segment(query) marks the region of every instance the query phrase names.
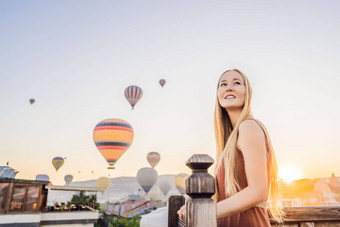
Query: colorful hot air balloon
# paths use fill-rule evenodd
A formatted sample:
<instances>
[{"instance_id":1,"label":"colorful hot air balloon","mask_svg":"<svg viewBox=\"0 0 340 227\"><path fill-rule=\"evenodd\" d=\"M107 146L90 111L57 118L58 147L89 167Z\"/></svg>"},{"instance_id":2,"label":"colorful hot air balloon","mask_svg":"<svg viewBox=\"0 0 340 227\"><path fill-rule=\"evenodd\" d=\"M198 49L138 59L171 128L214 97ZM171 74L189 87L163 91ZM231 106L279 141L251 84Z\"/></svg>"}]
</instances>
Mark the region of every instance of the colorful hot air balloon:
<instances>
[{"instance_id":1,"label":"colorful hot air balloon","mask_svg":"<svg viewBox=\"0 0 340 227\"><path fill-rule=\"evenodd\" d=\"M49 176L45 174L39 174L37 175L36 176L36 180L39 181L49 181Z\"/></svg>"},{"instance_id":2,"label":"colorful hot air balloon","mask_svg":"<svg viewBox=\"0 0 340 227\"><path fill-rule=\"evenodd\" d=\"M164 195L165 197L166 195L170 190L172 186L170 182L168 181L162 181L160 184L160 189Z\"/></svg>"},{"instance_id":3,"label":"colorful hot air balloon","mask_svg":"<svg viewBox=\"0 0 340 227\"><path fill-rule=\"evenodd\" d=\"M189 176L190 175L185 173L181 173L177 175L176 174L174 181L174 183L178 191L183 195L186 193L186 186L185 182L186 180Z\"/></svg>"},{"instance_id":4,"label":"colorful hot air balloon","mask_svg":"<svg viewBox=\"0 0 340 227\"><path fill-rule=\"evenodd\" d=\"M125 96L128 101L132 107L133 110L135 105L139 100L140 100L143 94L143 92L141 88L137 86L133 85L131 85L125 89Z\"/></svg>"},{"instance_id":5,"label":"colorful hot air balloon","mask_svg":"<svg viewBox=\"0 0 340 227\"><path fill-rule=\"evenodd\" d=\"M35 100L36 99L30 99L29 101L31 105L34 104Z\"/></svg>"},{"instance_id":6,"label":"colorful hot air balloon","mask_svg":"<svg viewBox=\"0 0 340 227\"><path fill-rule=\"evenodd\" d=\"M66 183L66 185L68 185L72 182L73 178L73 176L69 174L67 175L65 175L64 179Z\"/></svg>"},{"instance_id":7,"label":"colorful hot air balloon","mask_svg":"<svg viewBox=\"0 0 340 227\"><path fill-rule=\"evenodd\" d=\"M114 166L117 161L124 153L128 149L131 144L133 140L134 134L133 130L129 123L123 120L119 119L107 119L98 123L94 129L93 134L93 139L98 149L106 160L109 165L108 169L114 169Z\"/></svg>"},{"instance_id":8,"label":"colorful hot air balloon","mask_svg":"<svg viewBox=\"0 0 340 227\"><path fill-rule=\"evenodd\" d=\"M137 180L140 185L147 194L156 182L158 177L158 173L157 172L154 168L148 167L143 167L145 168L141 168L137 173Z\"/></svg>"},{"instance_id":9,"label":"colorful hot air balloon","mask_svg":"<svg viewBox=\"0 0 340 227\"><path fill-rule=\"evenodd\" d=\"M64 159L61 157L55 157L54 159L53 157L52 163L56 170L57 172L58 170L64 163Z\"/></svg>"},{"instance_id":10,"label":"colorful hot air balloon","mask_svg":"<svg viewBox=\"0 0 340 227\"><path fill-rule=\"evenodd\" d=\"M108 189L109 185L110 187L111 182L109 178L105 177L101 177L97 179L96 183L97 187L102 188L106 189L104 190Z\"/></svg>"},{"instance_id":11,"label":"colorful hot air balloon","mask_svg":"<svg viewBox=\"0 0 340 227\"><path fill-rule=\"evenodd\" d=\"M148 162L153 168L159 163L160 159L160 154L157 152L149 152L147 155L147 160Z\"/></svg>"},{"instance_id":12,"label":"colorful hot air balloon","mask_svg":"<svg viewBox=\"0 0 340 227\"><path fill-rule=\"evenodd\" d=\"M166 81L167 80L161 79L160 78L159 83L162 87L165 85Z\"/></svg>"}]
</instances>

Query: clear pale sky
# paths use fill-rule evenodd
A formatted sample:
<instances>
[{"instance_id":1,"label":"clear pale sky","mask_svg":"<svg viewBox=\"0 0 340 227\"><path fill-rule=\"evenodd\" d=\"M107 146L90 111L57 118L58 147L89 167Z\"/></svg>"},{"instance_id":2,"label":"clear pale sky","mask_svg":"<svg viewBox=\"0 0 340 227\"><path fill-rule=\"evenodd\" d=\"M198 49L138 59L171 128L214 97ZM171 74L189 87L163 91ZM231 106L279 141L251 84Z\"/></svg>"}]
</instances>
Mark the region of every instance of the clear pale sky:
<instances>
[{"instance_id":1,"label":"clear pale sky","mask_svg":"<svg viewBox=\"0 0 340 227\"><path fill-rule=\"evenodd\" d=\"M288 165L297 168L302 173L301 177L327 177L334 173L340 176L340 118L340 17L338 12L340 2L336 1L241 1L97 1L36 1L2 0L0 6L0 164L4 166L8 160L12 168L21 171L16 178L35 179L36 174L48 174L53 184L63 184L65 174L74 174L74 181L92 179L104 176L135 176L138 170L149 165L146 160L147 152L158 151L162 158L156 169L159 174L175 174L189 171L184 163L193 153L206 153L215 158L215 147L213 125L213 112L217 80L224 70L237 67L248 76L253 88L253 114L268 127L276 153L280 170ZM92 138L93 129L98 122L108 118L120 118L129 122L134 129L135 138L131 146L116 164L116 170L107 170L107 163L94 145ZM124 89L131 84L140 86L145 92L133 111L124 96ZM57 174L50 161L56 156L68 157ZM166 79L166 85L162 89L158 82L162 78ZM37 100L32 107L29 103L30 97Z\"/></svg>"}]
</instances>

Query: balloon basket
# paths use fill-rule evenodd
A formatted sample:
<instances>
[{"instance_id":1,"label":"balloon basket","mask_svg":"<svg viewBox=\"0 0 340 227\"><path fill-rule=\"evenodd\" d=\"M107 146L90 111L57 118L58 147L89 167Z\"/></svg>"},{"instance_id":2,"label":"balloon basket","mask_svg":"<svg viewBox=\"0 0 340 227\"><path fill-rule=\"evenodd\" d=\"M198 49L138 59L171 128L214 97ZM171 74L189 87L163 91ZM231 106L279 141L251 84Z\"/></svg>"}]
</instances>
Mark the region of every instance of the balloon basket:
<instances>
[{"instance_id":1,"label":"balloon basket","mask_svg":"<svg viewBox=\"0 0 340 227\"><path fill-rule=\"evenodd\" d=\"M114 167L109 167L106 169L111 169L112 170L116 168Z\"/></svg>"}]
</instances>

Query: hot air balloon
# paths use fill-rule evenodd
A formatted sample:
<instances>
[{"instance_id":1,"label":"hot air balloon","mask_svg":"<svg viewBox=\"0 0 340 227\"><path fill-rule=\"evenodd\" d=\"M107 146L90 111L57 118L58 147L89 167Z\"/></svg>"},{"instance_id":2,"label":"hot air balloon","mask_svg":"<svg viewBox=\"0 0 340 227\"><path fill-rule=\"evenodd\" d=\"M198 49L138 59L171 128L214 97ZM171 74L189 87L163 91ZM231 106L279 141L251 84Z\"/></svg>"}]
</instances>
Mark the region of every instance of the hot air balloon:
<instances>
[{"instance_id":1,"label":"hot air balloon","mask_svg":"<svg viewBox=\"0 0 340 227\"><path fill-rule=\"evenodd\" d=\"M58 170L64 163L64 159L61 157L55 157L54 159L53 157L52 163L56 170L57 172Z\"/></svg>"},{"instance_id":2,"label":"hot air balloon","mask_svg":"<svg viewBox=\"0 0 340 227\"><path fill-rule=\"evenodd\" d=\"M30 99L29 101L31 105L35 103L35 99Z\"/></svg>"},{"instance_id":3,"label":"hot air balloon","mask_svg":"<svg viewBox=\"0 0 340 227\"><path fill-rule=\"evenodd\" d=\"M93 134L93 139L98 149L106 160L109 165L108 169L114 169L114 166L117 161L124 153L128 149L131 144L133 140L134 134L133 130L129 123L123 120L119 119L107 119L98 123L94 129Z\"/></svg>"},{"instance_id":4,"label":"hot air balloon","mask_svg":"<svg viewBox=\"0 0 340 227\"><path fill-rule=\"evenodd\" d=\"M147 194L156 182L158 177L158 173L157 172L154 168L148 167L143 167L145 168L141 168L137 173L137 180L140 185Z\"/></svg>"},{"instance_id":5,"label":"hot air balloon","mask_svg":"<svg viewBox=\"0 0 340 227\"><path fill-rule=\"evenodd\" d=\"M39 174L37 175L36 176L36 180L39 181L49 181L49 176L45 174Z\"/></svg>"},{"instance_id":6,"label":"hot air balloon","mask_svg":"<svg viewBox=\"0 0 340 227\"><path fill-rule=\"evenodd\" d=\"M185 182L186 180L189 176L190 175L185 173L181 173L177 175L176 174L174 181L174 183L178 191L183 195L186 193L186 186Z\"/></svg>"},{"instance_id":7,"label":"hot air balloon","mask_svg":"<svg viewBox=\"0 0 340 227\"><path fill-rule=\"evenodd\" d=\"M64 179L66 183L66 185L68 185L72 182L73 178L73 176L69 174L67 175L65 175Z\"/></svg>"},{"instance_id":8,"label":"hot air balloon","mask_svg":"<svg viewBox=\"0 0 340 227\"><path fill-rule=\"evenodd\" d=\"M166 195L170 190L172 186L170 182L168 181L162 181L160 184L160 189L164 195L165 197Z\"/></svg>"},{"instance_id":9,"label":"hot air balloon","mask_svg":"<svg viewBox=\"0 0 340 227\"><path fill-rule=\"evenodd\" d=\"M148 194L152 200L155 200L160 198L161 192L160 188L158 186L154 185L150 190Z\"/></svg>"},{"instance_id":10,"label":"hot air balloon","mask_svg":"<svg viewBox=\"0 0 340 227\"><path fill-rule=\"evenodd\" d=\"M105 177L101 177L97 179L96 183L97 187L102 188L106 189L104 190L108 189L109 185L110 187L111 182L109 178Z\"/></svg>"},{"instance_id":11,"label":"hot air balloon","mask_svg":"<svg viewBox=\"0 0 340 227\"><path fill-rule=\"evenodd\" d=\"M165 85L166 81L164 79L160 79L159 82L159 84L163 87Z\"/></svg>"},{"instance_id":12,"label":"hot air balloon","mask_svg":"<svg viewBox=\"0 0 340 227\"><path fill-rule=\"evenodd\" d=\"M157 152L149 152L147 155L147 160L150 165L154 168L158 163L160 160L160 154Z\"/></svg>"},{"instance_id":13,"label":"hot air balloon","mask_svg":"<svg viewBox=\"0 0 340 227\"><path fill-rule=\"evenodd\" d=\"M143 94L143 92L141 88L135 85L131 85L125 89L125 96L128 101L132 107L133 110L135 105L139 100L140 100Z\"/></svg>"}]
</instances>

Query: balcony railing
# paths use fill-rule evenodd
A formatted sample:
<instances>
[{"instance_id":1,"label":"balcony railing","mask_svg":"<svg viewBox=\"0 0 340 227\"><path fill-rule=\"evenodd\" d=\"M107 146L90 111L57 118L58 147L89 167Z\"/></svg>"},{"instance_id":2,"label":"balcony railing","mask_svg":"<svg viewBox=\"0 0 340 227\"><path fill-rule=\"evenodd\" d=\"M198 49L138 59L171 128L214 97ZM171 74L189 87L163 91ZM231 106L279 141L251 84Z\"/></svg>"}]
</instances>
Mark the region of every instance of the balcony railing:
<instances>
[{"instance_id":1,"label":"balcony railing","mask_svg":"<svg viewBox=\"0 0 340 227\"><path fill-rule=\"evenodd\" d=\"M207 155L194 155L185 163L192 169L193 173L187 180L186 183L187 187L186 191L190 198L187 202L187 215L186 220L179 220L177 213L180 207L185 204L185 200L183 196L172 196L169 198L168 221L168 227L199 227L204 226L215 227L217 222L216 217L216 204L210 197L215 193L214 185L215 187L214 178L207 173L207 169L213 164L213 160ZM271 218L271 226L298 227L312 227L316 226L323 227L340 227L340 206L314 206L312 207L288 207L284 208L286 215L286 217L283 224L278 224Z\"/></svg>"}]
</instances>

